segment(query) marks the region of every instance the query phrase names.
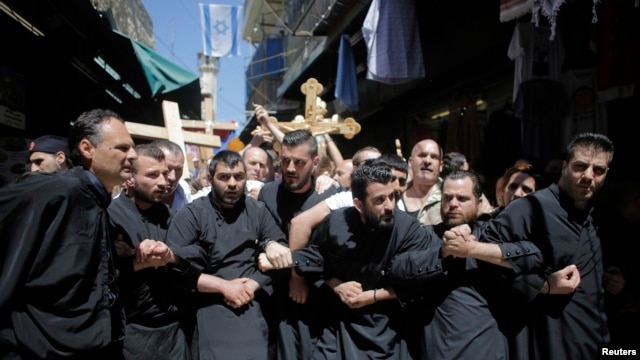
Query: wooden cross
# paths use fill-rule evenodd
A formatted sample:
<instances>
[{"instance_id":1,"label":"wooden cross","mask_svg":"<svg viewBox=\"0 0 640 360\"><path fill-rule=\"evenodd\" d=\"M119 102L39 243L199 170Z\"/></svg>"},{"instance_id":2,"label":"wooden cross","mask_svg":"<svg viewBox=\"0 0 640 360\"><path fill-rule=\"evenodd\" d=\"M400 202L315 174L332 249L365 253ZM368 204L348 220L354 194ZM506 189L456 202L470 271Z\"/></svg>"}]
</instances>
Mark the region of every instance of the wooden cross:
<instances>
[{"instance_id":1,"label":"wooden cross","mask_svg":"<svg viewBox=\"0 0 640 360\"><path fill-rule=\"evenodd\" d=\"M179 145L185 151L185 144L191 144L203 147L205 152L213 152L211 148L219 148L221 145L221 140L219 136L213 134L213 129L228 130L235 130L238 125L230 123L213 123L209 128L204 121L198 120L181 120L179 110L178 103L167 101L163 101L162 107L165 126L164 127L125 121L125 125L132 137L149 140L167 139ZM189 169L193 168L193 161L188 162L189 158L185 155L185 169ZM203 132L183 130L185 129L205 130ZM184 171L183 178L188 177L190 172ZM207 159L210 156L200 156Z\"/></svg>"},{"instance_id":2,"label":"wooden cross","mask_svg":"<svg viewBox=\"0 0 640 360\"><path fill-rule=\"evenodd\" d=\"M269 121L276 124L281 131L285 133L295 130L303 129L309 131L312 135L333 134L342 134L346 139L351 139L361 131L361 125L352 118L348 117L342 122L337 121L337 114L330 118L324 117L327 112L325 108L318 106L321 100L318 96L323 90L323 85L313 78L309 78L301 87L301 92L306 95L305 104L305 112L304 117L298 116L293 121L287 122L278 122L275 117L270 117ZM262 124L262 132L269 133L268 128ZM255 129L254 133L259 129Z\"/></svg>"}]
</instances>

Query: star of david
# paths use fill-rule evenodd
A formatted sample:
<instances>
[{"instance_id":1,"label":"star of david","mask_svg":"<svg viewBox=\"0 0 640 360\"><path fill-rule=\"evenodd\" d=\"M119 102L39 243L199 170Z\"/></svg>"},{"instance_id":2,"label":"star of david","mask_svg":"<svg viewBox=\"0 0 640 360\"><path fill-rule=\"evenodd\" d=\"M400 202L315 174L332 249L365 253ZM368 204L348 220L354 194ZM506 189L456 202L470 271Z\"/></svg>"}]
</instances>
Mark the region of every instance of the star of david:
<instances>
[{"instance_id":1,"label":"star of david","mask_svg":"<svg viewBox=\"0 0 640 360\"><path fill-rule=\"evenodd\" d=\"M216 30L217 34L226 34L227 29L230 29L224 20L217 20L215 25L214 28Z\"/></svg>"}]
</instances>

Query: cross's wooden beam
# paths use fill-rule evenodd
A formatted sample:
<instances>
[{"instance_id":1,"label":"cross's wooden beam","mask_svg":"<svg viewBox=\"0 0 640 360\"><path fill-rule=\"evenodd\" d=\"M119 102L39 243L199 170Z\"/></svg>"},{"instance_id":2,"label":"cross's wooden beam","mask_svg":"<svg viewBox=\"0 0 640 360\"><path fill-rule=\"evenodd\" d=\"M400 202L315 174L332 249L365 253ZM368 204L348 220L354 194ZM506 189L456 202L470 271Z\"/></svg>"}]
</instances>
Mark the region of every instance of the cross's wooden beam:
<instances>
[{"instance_id":1,"label":"cross's wooden beam","mask_svg":"<svg viewBox=\"0 0 640 360\"><path fill-rule=\"evenodd\" d=\"M200 120L182 120L182 127L190 129L200 129L205 130L207 129L207 125L204 121ZM233 123L229 123L211 122L211 130L237 130L237 124Z\"/></svg>"},{"instance_id":2,"label":"cross's wooden beam","mask_svg":"<svg viewBox=\"0 0 640 360\"><path fill-rule=\"evenodd\" d=\"M206 130L207 127L204 121L196 120L181 120L179 114L177 103L163 101L163 108L165 127L151 125L132 122L124 122L132 137L149 140L164 139L168 139L180 145L189 144L210 147L221 147L221 138L216 135L183 130L186 129L199 129ZM210 129L233 130L237 129L237 124L229 123L218 123L214 122Z\"/></svg>"},{"instance_id":3,"label":"cross's wooden beam","mask_svg":"<svg viewBox=\"0 0 640 360\"><path fill-rule=\"evenodd\" d=\"M179 108L177 103L168 101L163 101L162 106L165 126L164 127L125 121L125 125L132 137L142 139L150 140L167 139L179 145L185 152L185 144L188 144L212 148L219 148L221 144L220 136L214 135L210 132L206 133L184 130L185 128L190 129L199 129L208 130L207 125L204 121L194 120L182 120L180 117ZM209 125L209 129L234 130L237 128L237 124L215 123ZM185 157L185 169L189 168L194 165L188 163L186 155ZM190 175L185 170L184 177Z\"/></svg>"},{"instance_id":4,"label":"cross's wooden beam","mask_svg":"<svg viewBox=\"0 0 640 360\"><path fill-rule=\"evenodd\" d=\"M138 123L126 122L126 126L132 137L149 140L168 139L177 143L177 142L169 138L167 129L163 127ZM219 136L209 134L183 131L183 140L184 144L191 144L200 146L215 147L221 147L221 140Z\"/></svg>"}]
</instances>

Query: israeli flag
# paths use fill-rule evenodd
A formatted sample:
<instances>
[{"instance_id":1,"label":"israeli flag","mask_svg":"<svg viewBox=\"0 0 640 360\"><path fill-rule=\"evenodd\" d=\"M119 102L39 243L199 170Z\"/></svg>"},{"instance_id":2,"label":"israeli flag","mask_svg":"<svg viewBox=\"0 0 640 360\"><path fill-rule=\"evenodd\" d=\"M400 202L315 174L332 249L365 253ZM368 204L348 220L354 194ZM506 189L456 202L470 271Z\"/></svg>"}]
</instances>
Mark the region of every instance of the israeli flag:
<instances>
[{"instance_id":1,"label":"israeli flag","mask_svg":"<svg viewBox=\"0 0 640 360\"><path fill-rule=\"evenodd\" d=\"M240 48L239 44L240 40L240 24L242 15L241 6L237 6L210 4L199 4L201 15L201 21L203 32L203 51L206 56L216 57L235 56L240 55Z\"/></svg>"}]
</instances>

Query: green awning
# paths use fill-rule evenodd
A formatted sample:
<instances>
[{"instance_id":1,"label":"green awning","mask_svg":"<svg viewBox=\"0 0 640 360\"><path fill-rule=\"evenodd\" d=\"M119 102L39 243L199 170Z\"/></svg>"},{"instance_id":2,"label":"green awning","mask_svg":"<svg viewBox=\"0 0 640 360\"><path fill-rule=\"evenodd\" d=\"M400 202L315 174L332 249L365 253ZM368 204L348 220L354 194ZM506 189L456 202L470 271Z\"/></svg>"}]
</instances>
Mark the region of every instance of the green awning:
<instances>
[{"instance_id":1,"label":"green awning","mask_svg":"<svg viewBox=\"0 0 640 360\"><path fill-rule=\"evenodd\" d=\"M129 40L143 71L151 91L152 96L163 95L191 84L195 81L199 81L199 77L193 74L189 71L177 65L168 59L159 54L147 46L119 32L114 30L115 33Z\"/></svg>"}]
</instances>

